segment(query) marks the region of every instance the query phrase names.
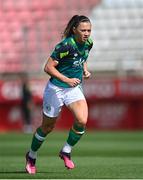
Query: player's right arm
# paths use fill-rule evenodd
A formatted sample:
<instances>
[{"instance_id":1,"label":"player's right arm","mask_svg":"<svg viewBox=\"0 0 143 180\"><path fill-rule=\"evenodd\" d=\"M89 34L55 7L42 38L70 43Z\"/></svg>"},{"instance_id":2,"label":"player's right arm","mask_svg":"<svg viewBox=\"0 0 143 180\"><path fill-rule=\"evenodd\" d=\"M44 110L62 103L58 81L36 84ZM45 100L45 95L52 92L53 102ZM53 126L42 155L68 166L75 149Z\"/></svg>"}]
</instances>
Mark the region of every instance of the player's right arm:
<instances>
[{"instance_id":1,"label":"player's right arm","mask_svg":"<svg viewBox=\"0 0 143 180\"><path fill-rule=\"evenodd\" d=\"M56 69L57 64L58 66L58 61L55 60L51 57L50 56L46 63L44 69L45 72L51 76L56 78L60 80L61 81L65 82L66 83L72 87L73 87L79 84L80 82L81 81L77 78L69 78L65 76Z\"/></svg>"}]
</instances>

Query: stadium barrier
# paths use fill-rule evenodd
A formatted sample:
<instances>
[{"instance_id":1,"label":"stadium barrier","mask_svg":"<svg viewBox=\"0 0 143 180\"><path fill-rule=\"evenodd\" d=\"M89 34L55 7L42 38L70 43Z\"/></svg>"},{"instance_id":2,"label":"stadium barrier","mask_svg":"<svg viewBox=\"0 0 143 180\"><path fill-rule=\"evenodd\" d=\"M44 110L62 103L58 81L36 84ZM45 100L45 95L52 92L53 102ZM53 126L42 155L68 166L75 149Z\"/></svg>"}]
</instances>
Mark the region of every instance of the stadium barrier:
<instances>
[{"instance_id":1,"label":"stadium barrier","mask_svg":"<svg viewBox=\"0 0 143 180\"><path fill-rule=\"evenodd\" d=\"M93 79L89 80L84 83L83 87L88 104L89 108L89 117L87 127L88 129L107 130L138 130L143 129L143 79L132 78L124 79ZM0 131L22 131L23 123L21 109L21 83L19 80L11 81L2 81L1 79L0 84ZM42 111L42 99L44 88L46 84L46 80L40 79L34 79L30 81L30 87L33 95L34 105L32 115L32 125L34 130L40 123ZM73 119L71 112L64 106L56 125L56 129L69 129L72 123Z\"/></svg>"}]
</instances>

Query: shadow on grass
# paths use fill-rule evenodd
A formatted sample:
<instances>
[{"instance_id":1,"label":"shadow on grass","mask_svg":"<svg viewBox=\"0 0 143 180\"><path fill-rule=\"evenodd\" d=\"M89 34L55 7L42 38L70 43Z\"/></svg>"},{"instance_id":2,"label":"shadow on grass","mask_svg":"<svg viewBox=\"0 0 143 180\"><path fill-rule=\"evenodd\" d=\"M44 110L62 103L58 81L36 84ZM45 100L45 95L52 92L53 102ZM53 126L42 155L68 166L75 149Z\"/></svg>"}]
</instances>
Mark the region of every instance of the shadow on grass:
<instances>
[{"instance_id":1,"label":"shadow on grass","mask_svg":"<svg viewBox=\"0 0 143 180\"><path fill-rule=\"evenodd\" d=\"M24 171L20 170L17 170L19 171L0 171L0 174L19 174L19 173L23 174L27 174L28 176L28 173L27 172L23 170ZM56 171L52 172L46 171L47 172L43 171L39 171L41 172L36 172L36 174L44 174L42 173L47 174L45 173L50 174L56 174L54 173L63 174L64 172L65 171L61 172L62 171L58 172Z\"/></svg>"}]
</instances>

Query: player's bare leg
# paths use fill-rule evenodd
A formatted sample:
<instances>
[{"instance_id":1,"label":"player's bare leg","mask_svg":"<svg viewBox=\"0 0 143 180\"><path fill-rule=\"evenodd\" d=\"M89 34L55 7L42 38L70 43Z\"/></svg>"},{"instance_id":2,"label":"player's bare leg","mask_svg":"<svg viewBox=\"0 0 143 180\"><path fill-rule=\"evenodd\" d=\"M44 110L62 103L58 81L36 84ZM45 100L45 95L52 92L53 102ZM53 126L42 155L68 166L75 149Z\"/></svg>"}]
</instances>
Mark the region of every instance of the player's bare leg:
<instances>
[{"instance_id":1,"label":"player's bare leg","mask_svg":"<svg viewBox=\"0 0 143 180\"><path fill-rule=\"evenodd\" d=\"M67 141L60 152L59 156L64 160L65 167L67 167L67 169L73 169L75 166L72 160L71 159L71 155L72 147L79 141L81 137L84 133L85 128L87 121L88 113L88 109L87 105L86 100L80 100L73 103L71 103L68 107L74 115L75 119L75 121L72 128L70 129L69 134Z\"/></svg>"},{"instance_id":2,"label":"player's bare leg","mask_svg":"<svg viewBox=\"0 0 143 180\"><path fill-rule=\"evenodd\" d=\"M43 118L42 125L38 128L37 129L33 136L31 147L30 151L26 154L26 166L25 168L27 173L31 174L35 174L36 172L36 164L35 166L36 162L37 154L38 149L39 149L46 138L47 134L49 134L53 129L57 118L55 117L56 118L51 118L44 115L43 114Z\"/></svg>"}]
</instances>

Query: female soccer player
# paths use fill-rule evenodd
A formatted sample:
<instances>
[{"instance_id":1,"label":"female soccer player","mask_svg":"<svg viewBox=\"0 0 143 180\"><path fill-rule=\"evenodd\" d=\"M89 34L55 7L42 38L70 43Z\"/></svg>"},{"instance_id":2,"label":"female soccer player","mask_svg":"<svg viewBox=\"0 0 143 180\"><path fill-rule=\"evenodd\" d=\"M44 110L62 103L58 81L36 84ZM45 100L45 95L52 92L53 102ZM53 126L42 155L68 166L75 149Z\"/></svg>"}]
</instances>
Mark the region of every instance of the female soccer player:
<instances>
[{"instance_id":1,"label":"female soccer player","mask_svg":"<svg viewBox=\"0 0 143 180\"><path fill-rule=\"evenodd\" d=\"M87 103L83 94L81 85L82 81L82 77L89 78L91 74L87 69L87 63L86 61L88 57L90 49L92 48L93 44L92 40L90 39L91 29L91 23L88 17L81 15L74 15L70 20L67 25L63 33L62 41L58 44L56 46L50 57L48 59L44 68L44 71L51 76L51 77L46 87L44 92L43 103L43 120L41 125L36 131L33 137L31 147L29 151L26 155L26 171L30 174L36 174L36 168L35 164L38 150L41 146L47 135L49 133L53 130L55 123L63 105L65 104L73 114L75 119L72 128L70 129L68 137L66 141L59 154L59 156L64 162L65 167L72 170L75 166L71 159L71 155L72 147L79 141L81 137L84 133L88 115L88 110Z\"/></svg>"}]
</instances>

